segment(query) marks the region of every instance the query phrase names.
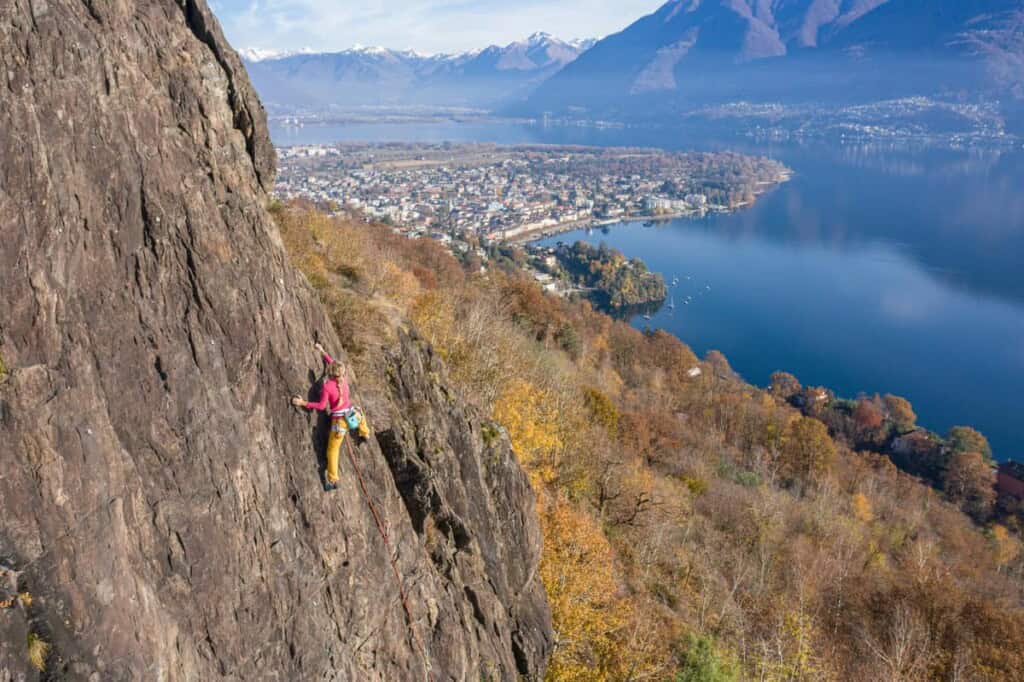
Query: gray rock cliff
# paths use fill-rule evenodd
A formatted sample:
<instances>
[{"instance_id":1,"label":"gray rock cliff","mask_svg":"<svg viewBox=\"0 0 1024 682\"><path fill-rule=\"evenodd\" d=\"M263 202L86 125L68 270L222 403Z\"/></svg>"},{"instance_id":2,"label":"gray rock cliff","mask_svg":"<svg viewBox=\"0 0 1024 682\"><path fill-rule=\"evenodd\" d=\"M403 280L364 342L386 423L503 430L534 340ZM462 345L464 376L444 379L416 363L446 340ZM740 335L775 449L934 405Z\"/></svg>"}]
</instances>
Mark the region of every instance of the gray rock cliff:
<instances>
[{"instance_id":1,"label":"gray rock cliff","mask_svg":"<svg viewBox=\"0 0 1024 682\"><path fill-rule=\"evenodd\" d=\"M462 680L540 678L552 639L549 614L537 573L541 542L532 493L504 438L485 438L483 421L447 390L444 369L424 345L408 337L381 364L387 374L355 397L368 407L376 436L353 451L362 481L344 451L338 492L323 493L317 461L323 433L311 417L288 406L288 392L304 389L322 368L308 347L313 337L341 352L314 294L290 266L264 205L275 162L263 111L238 60L202 0L9 0L0 7L0 355L0 466L0 606L0 679L157 680ZM32 667L27 652L30 635L48 643L45 674Z\"/></svg>"}]
</instances>

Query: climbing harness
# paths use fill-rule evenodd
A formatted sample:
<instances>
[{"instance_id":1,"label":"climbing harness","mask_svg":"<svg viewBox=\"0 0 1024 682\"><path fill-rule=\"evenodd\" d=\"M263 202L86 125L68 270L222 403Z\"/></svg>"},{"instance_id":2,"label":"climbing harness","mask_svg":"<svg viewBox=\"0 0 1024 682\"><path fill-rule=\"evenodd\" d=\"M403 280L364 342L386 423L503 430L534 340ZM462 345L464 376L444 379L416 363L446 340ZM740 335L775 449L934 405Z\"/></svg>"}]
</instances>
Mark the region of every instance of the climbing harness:
<instances>
[{"instance_id":1,"label":"climbing harness","mask_svg":"<svg viewBox=\"0 0 1024 682\"><path fill-rule=\"evenodd\" d=\"M363 421L363 416L359 408L353 407L350 412L346 417L346 422L350 430L354 431L358 429Z\"/></svg>"},{"instance_id":2,"label":"climbing harness","mask_svg":"<svg viewBox=\"0 0 1024 682\"><path fill-rule=\"evenodd\" d=\"M354 406L346 409L331 412L331 419L344 419L349 430L354 431L358 429L363 419L361 410Z\"/></svg>"},{"instance_id":3,"label":"climbing harness","mask_svg":"<svg viewBox=\"0 0 1024 682\"><path fill-rule=\"evenodd\" d=\"M350 438L345 440L349 459L358 480L361 491L374 518L388 554L393 573L398 584L401 603L405 614L408 627L412 635L415 645L424 665L426 678L430 681L434 679L429 659L426 654L424 645L416 628L403 581L397 563L398 559L397 554L392 548L387 530L370 496L359 468L356 462ZM356 426L350 428L358 428L358 420Z\"/></svg>"}]
</instances>

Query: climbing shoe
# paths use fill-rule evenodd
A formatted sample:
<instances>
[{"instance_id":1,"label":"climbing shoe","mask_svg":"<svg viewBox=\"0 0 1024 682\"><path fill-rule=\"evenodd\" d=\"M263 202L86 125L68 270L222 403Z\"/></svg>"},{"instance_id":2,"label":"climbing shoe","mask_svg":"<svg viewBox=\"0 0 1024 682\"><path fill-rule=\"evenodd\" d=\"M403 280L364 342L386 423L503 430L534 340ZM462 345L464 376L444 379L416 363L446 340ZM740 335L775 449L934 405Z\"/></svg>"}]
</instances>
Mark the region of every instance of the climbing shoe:
<instances>
[{"instance_id":1,"label":"climbing shoe","mask_svg":"<svg viewBox=\"0 0 1024 682\"><path fill-rule=\"evenodd\" d=\"M338 487L336 483L332 483L326 482L324 485L324 491L327 492L333 491L337 490L337 486Z\"/></svg>"}]
</instances>

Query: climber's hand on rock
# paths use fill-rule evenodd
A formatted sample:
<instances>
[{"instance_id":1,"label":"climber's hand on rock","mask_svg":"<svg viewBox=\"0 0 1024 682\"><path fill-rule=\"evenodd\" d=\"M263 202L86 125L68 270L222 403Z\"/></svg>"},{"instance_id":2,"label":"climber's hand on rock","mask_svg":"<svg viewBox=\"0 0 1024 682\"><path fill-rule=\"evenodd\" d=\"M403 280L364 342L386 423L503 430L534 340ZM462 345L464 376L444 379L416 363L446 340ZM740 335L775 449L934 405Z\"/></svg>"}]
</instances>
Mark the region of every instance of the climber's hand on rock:
<instances>
[{"instance_id":1,"label":"climber's hand on rock","mask_svg":"<svg viewBox=\"0 0 1024 682\"><path fill-rule=\"evenodd\" d=\"M296 396L291 399L292 404L297 407L303 407L306 405L306 401L299 397Z\"/></svg>"},{"instance_id":2,"label":"climber's hand on rock","mask_svg":"<svg viewBox=\"0 0 1024 682\"><path fill-rule=\"evenodd\" d=\"M324 346L320 343L318 342L314 344L314 348L321 354L326 354L326 352Z\"/></svg>"}]
</instances>

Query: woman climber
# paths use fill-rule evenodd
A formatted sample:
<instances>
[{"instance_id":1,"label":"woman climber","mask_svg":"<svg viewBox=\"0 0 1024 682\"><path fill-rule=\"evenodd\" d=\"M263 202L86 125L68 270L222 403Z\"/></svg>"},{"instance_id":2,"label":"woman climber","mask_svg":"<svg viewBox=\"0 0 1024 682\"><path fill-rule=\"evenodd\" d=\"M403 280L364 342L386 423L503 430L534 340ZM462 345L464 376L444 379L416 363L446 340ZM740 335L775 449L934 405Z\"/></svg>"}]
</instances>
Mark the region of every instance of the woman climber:
<instances>
[{"instance_id":1,"label":"woman climber","mask_svg":"<svg viewBox=\"0 0 1024 682\"><path fill-rule=\"evenodd\" d=\"M314 403L306 401L297 396L292 398L293 405L311 410L327 410L330 416L330 429L326 451L325 491L336 490L339 477L338 469L340 450L346 434L349 430L356 431L360 444L369 437L369 428L362 413L351 405L345 367L341 362L335 362L319 342L313 346L321 355L327 367L327 376L323 384L318 402Z\"/></svg>"}]
</instances>

